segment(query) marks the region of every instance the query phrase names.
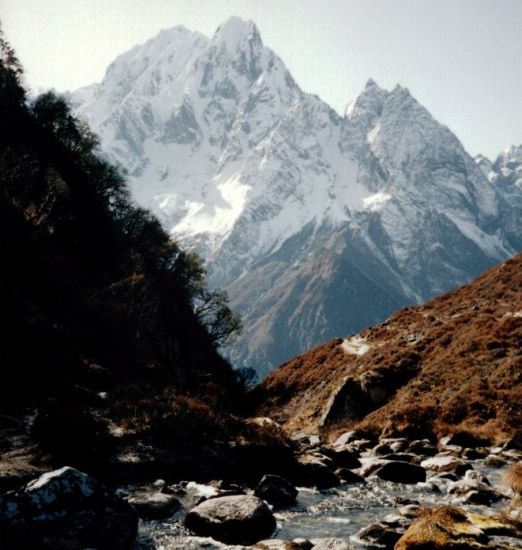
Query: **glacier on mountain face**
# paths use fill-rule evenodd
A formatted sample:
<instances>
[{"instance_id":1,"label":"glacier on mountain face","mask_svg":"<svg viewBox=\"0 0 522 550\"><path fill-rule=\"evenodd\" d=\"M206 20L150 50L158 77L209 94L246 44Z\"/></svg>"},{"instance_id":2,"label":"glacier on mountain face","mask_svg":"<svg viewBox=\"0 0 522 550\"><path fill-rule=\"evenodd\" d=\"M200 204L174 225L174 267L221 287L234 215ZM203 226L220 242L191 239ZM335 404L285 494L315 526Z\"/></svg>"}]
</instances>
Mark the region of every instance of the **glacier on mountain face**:
<instances>
[{"instance_id":1,"label":"glacier on mountain face","mask_svg":"<svg viewBox=\"0 0 522 550\"><path fill-rule=\"evenodd\" d=\"M464 283L483 270L522 249L522 202L520 148L510 148L494 162L471 158L451 131L436 121L401 85L388 92L371 80L342 118L318 97L302 91L277 55L265 46L254 23L233 17L218 28L212 39L178 26L119 56L108 68L103 81L77 91L70 97L76 113L85 119L100 137L104 152L127 171L132 194L137 202L153 211L173 237L198 251L206 261L210 283L228 289L232 304L244 318L245 332L228 353L235 364L253 366L262 374L290 357L326 339L350 333L379 322L399 307L422 301Z\"/></svg>"}]
</instances>

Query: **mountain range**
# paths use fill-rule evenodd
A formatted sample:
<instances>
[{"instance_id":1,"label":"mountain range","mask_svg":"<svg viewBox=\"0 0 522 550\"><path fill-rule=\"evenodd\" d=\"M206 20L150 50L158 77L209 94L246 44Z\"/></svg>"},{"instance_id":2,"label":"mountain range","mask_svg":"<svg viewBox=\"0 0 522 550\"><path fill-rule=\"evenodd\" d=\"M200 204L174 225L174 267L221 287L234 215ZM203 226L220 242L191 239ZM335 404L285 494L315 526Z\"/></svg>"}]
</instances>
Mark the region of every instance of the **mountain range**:
<instances>
[{"instance_id":1,"label":"mountain range","mask_svg":"<svg viewBox=\"0 0 522 550\"><path fill-rule=\"evenodd\" d=\"M118 57L108 68L103 81L74 92L69 98L75 111L99 135L105 156L126 170L133 199L155 213L172 236L204 257L210 285L227 289L232 307L242 315L245 331L227 353L236 366L253 366L261 376L296 354L330 338L354 332L380 322L399 307L422 302L466 282L489 267L522 250L522 146L507 150L493 162L483 157L473 159L452 132L434 119L404 86L385 91L371 80L341 116L317 96L302 91L280 58L264 45L255 23L232 17L220 26L211 39L180 26L169 29Z\"/></svg>"}]
</instances>

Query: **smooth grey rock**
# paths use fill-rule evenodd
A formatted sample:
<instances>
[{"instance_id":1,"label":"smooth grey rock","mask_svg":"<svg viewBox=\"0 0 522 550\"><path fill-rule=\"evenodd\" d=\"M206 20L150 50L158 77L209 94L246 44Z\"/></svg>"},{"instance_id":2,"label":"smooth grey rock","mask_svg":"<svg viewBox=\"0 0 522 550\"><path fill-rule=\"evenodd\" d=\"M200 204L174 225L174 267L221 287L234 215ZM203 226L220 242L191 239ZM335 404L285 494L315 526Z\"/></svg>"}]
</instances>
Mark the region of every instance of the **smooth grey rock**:
<instances>
[{"instance_id":1,"label":"smooth grey rock","mask_svg":"<svg viewBox=\"0 0 522 550\"><path fill-rule=\"evenodd\" d=\"M271 535L276 526L275 518L264 501L255 496L249 495L234 495L214 498L201 503L189 512L185 519L185 525L197 535L208 536L229 544L251 544Z\"/></svg>"}]
</instances>

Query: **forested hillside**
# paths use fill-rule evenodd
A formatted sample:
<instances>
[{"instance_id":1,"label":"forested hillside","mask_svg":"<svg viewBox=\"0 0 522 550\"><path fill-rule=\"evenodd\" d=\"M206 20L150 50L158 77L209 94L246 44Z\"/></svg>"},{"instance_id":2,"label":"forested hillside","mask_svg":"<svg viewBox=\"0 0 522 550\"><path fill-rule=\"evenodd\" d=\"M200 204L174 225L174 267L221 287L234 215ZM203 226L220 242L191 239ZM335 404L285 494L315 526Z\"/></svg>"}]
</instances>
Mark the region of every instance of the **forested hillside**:
<instances>
[{"instance_id":1,"label":"forested hillside","mask_svg":"<svg viewBox=\"0 0 522 550\"><path fill-rule=\"evenodd\" d=\"M66 102L51 92L34 99L28 98L21 84L22 70L8 44L3 41L0 69L0 217L2 241L2 401L29 400L47 395L66 384L78 383L92 364L100 365L120 380L144 378L173 382L182 390L202 390L202 379L208 375L219 382L225 394L235 385L233 372L216 351L217 345L239 327L238 319L231 314L223 294L206 292L203 270L197 258L183 251L171 240L151 214L131 203L122 174L99 156L97 140L87 127L73 117Z\"/></svg>"}]
</instances>

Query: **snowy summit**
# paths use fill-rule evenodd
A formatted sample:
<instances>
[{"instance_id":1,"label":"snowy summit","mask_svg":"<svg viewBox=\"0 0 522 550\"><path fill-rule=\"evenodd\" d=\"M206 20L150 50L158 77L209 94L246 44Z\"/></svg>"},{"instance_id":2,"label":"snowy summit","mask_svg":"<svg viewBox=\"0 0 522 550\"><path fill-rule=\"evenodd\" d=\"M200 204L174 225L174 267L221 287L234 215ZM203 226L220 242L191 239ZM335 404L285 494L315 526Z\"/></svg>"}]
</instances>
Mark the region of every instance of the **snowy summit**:
<instances>
[{"instance_id":1,"label":"snowy summit","mask_svg":"<svg viewBox=\"0 0 522 550\"><path fill-rule=\"evenodd\" d=\"M354 331L379 321L398 307L424 300L469 280L472 276L521 249L520 200L519 174L511 161L497 161L503 185L493 184L495 165L475 162L450 130L436 121L401 85L388 92L371 80L342 117L316 96L302 92L276 53L265 47L255 24L233 16L219 27L212 39L180 27L162 31L154 38L118 57L108 68L104 80L72 94L75 112L85 118L100 138L106 154L128 171L131 190L137 202L156 213L173 237L194 248L205 258L212 284L228 287L232 302L242 315L248 330L232 352L233 360L267 370L294 354L329 337Z\"/></svg>"}]
</instances>

